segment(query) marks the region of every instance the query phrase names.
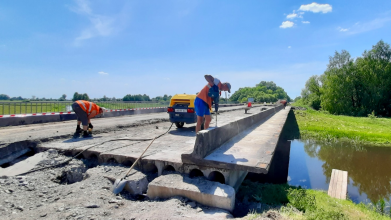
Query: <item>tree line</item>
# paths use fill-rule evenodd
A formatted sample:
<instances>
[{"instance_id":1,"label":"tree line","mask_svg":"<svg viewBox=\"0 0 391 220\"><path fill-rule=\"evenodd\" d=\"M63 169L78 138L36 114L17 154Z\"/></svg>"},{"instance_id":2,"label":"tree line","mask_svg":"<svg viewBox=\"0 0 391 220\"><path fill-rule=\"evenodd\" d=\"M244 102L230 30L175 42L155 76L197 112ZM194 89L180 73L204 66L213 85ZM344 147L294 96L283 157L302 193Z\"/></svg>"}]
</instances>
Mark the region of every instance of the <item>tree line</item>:
<instances>
[{"instance_id":1,"label":"tree line","mask_svg":"<svg viewBox=\"0 0 391 220\"><path fill-rule=\"evenodd\" d=\"M301 96L294 100L310 106L316 109L326 110L332 114L356 116L365 116L372 113L376 115L391 116L391 52L390 45L381 40L370 50L363 52L362 56L357 58L352 58L348 51L335 52L334 56L330 56L326 71L320 76L315 75L310 77L307 81L304 88L301 93Z\"/></svg>"},{"instance_id":2,"label":"tree line","mask_svg":"<svg viewBox=\"0 0 391 220\"><path fill-rule=\"evenodd\" d=\"M238 102L247 102L248 97L249 98L254 98L255 103L256 102L275 102L280 99L284 99L290 102L290 98L284 90L284 89L278 86L272 81L268 82L264 81L262 81L254 87L249 87L241 88L233 94L230 98L231 101Z\"/></svg>"}]
</instances>

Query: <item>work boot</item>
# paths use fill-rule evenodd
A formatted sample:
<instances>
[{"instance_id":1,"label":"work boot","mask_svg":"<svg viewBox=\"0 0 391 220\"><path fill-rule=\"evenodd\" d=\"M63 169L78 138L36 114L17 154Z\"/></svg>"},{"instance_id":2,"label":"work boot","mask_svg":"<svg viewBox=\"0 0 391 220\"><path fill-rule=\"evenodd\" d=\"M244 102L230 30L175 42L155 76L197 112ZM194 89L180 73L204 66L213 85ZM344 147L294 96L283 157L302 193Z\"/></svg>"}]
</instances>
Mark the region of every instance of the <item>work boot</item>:
<instances>
[{"instance_id":1,"label":"work boot","mask_svg":"<svg viewBox=\"0 0 391 220\"><path fill-rule=\"evenodd\" d=\"M82 130L78 125L75 132L75 134L79 134L82 133Z\"/></svg>"},{"instance_id":2,"label":"work boot","mask_svg":"<svg viewBox=\"0 0 391 220\"><path fill-rule=\"evenodd\" d=\"M83 134L83 138L85 138L92 137L92 133L91 135L88 131L84 131Z\"/></svg>"}]
</instances>

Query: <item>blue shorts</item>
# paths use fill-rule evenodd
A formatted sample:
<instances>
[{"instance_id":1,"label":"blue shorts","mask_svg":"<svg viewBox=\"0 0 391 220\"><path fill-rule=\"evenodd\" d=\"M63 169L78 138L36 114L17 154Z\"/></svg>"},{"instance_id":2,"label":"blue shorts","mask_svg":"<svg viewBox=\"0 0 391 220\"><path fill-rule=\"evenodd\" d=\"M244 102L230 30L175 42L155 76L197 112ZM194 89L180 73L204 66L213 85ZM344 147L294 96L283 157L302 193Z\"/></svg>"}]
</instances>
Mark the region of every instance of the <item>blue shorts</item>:
<instances>
[{"instance_id":1,"label":"blue shorts","mask_svg":"<svg viewBox=\"0 0 391 220\"><path fill-rule=\"evenodd\" d=\"M194 102L195 110L197 116L204 117L204 115L210 115L210 112L208 104L206 103L201 99L197 97L196 98Z\"/></svg>"}]
</instances>

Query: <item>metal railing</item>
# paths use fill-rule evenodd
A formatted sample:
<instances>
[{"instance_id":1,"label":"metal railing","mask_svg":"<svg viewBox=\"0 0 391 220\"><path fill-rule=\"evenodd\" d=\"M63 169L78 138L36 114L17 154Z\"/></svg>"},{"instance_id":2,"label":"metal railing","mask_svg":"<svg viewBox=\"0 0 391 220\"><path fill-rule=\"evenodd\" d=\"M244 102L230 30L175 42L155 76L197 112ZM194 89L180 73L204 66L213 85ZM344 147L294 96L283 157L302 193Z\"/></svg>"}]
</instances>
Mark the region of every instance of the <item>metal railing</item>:
<instances>
[{"instance_id":1,"label":"metal railing","mask_svg":"<svg viewBox=\"0 0 391 220\"><path fill-rule=\"evenodd\" d=\"M21 101L15 101L11 102L0 102L0 115L29 114L39 113L60 112L67 112L72 111L72 101L31 101L27 102ZM104 107L109 110L114 109L130 109L139 108L162 107L167 107L169 104L169 102L163 102L141 101L92 101L99 106Z\"/></svg>"}]
</instances>

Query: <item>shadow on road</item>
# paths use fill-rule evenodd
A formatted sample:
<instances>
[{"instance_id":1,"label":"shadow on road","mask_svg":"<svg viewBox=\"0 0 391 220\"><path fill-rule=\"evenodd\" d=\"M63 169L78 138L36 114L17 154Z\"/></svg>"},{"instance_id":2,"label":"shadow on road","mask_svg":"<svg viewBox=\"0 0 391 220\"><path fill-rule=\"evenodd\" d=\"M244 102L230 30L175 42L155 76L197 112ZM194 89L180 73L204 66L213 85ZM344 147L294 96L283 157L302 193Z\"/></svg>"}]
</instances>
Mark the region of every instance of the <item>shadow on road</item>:
<instances>
[{"instance_id":1,"label":"shadow on road","mask_svg":"<svg viewBox=\"0 0 391 220\"><path fill-rule=\"evenodd\" d=\"M70 143L83 141L95 139L102 138L102 136L95 136L86 138L80 137L75 137L75 136L71 138L63 141L63 143Z\"/></svg>"}]
</instances>

